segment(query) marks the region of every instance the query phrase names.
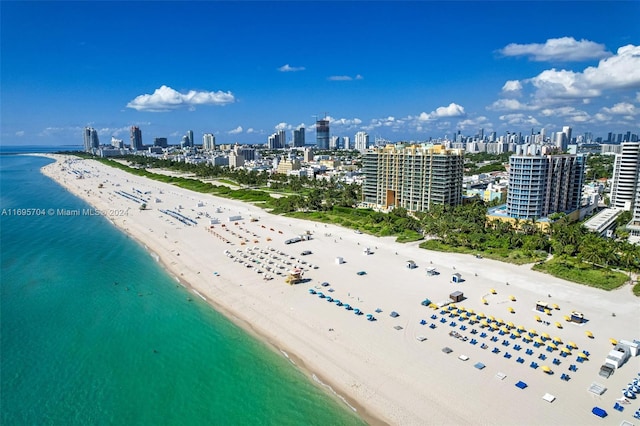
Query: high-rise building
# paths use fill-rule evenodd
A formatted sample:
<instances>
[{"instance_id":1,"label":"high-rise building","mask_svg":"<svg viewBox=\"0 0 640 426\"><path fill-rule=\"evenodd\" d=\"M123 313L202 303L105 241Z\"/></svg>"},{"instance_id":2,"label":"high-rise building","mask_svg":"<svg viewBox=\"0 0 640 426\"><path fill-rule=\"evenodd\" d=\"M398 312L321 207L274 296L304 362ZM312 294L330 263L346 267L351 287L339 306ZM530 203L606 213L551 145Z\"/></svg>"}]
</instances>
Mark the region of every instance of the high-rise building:
<instances>
[{"instance_id":1,"label":"high-rise building","mask_svg":"<svg viewBox=\"0 0 640 426\"><path fill-rule=\"evenodd\" d=\"M293 131L293 146L296 147L304 147L305 145L305 127L302 126L297 129Z\"/></svg>"},{"instance_id":2,"label":"high-rise building","mask_svg":"<svg viewBox=\"0 0 640 426\"><path fill-rule=\"evenodd\" d=\"M329 150L330 134L329 120L326 119L316 120L316 148L323 150Z\"/></svg>"},{"instance_id":3,"label":"high-rise building","mask_svg":"<svg viewBox=\"0 0 640 426\"><path fill-rule=\"evenodd\" d=\"M352 149L351 142L351 140L349 136L343 136L342 139L342 149L347 150L348 150Z\"/></svg>"},{"instance_id":4,"label":"high-rise building","mask_svg":"<svg viewBox=\"0 0 640 426\"><path fill-rule=\"evenodd\" d=\"M284 130L280 130L277 132L278 138L278 149L282 149L286 148L286 141L287 143L286 135L286 131Z\"/></svg>"},{"instance_id":5,"label":"high-rise building","mask_svg":"<svg viewBox=\"0 0 640 426\"><path fill-rule=\"evenodd\" d=\"M613 173L613 181L611 189L611 207L615 207L631 211L633 210L635 202L637 186L640 180L640 142L626 142L621 144L621 153L616 155Z\"/></svg>"},{"instance_id":6,"label":"high-rise building","mask_svg":"<svg viewBox=\"0 0 640 426\"><path fill-rule=\"evenodd\" d=\"M84 148L85 152L93 152L93 150L99 148L99 140L97 130L91 127L85 127L83 135L84 137Z\"/></svg>"},{"instance_id":7,"label":"high-rise building","mask_svg":"<svg viewBox=\"0 0 640 426\"><path fill-rule=\"evenodd\" d=\"M355 149L362 153L366 151L368 149L369 145L369 136L366 132L362 131L360 131L356 133L355 138Z\"/></svg>"},{"instance_id":8,"label":"high-rise building","mask_svg":"<svg viewBox=\"0 0 640 426\"><path fill-rule=\"evenodd\" d=\"M166 137L155 137L154 140L153 146L157 147L161 147L164 148L168 147L168 141Z\"/></svg>"},{"instance_id":9,"label":"high-rise building","mask_svg":"<svg viewBox=\"0 0 640 426\"><path fill-rule=\"evenodd\" d=\"M464 163L464 151L459 149L448 149L441 145L411 145L398 144L367 150L363 156L363 171L365 178L362 191L364 203L372 207L387 209L397 207L402 207L410 211L428 211L433 204L458 205L462 203L462 187Z\"/></svg>"},{"instance_id":10,"label":"high-rise building","mask_svg":"<svg viewBox=\"0 0 640 426\"><path fill-rule=\"evenodd\" d=\"M203 133L203 143L202 141L203 150L208 151L214 151L216 146L215 145L215 137L213 134L209 133L205 133L204 135Z\"/></svg>"},{"instance_id":11,"label":"high-rise building","mask_svg":"<svg viewBox=\"0 0 640 426\"><path fill-rule=\"evenodd\" d=\"M188 130L186 135L188 139L189 148L194 146L194 141L193 132L192 130Z\"/></svg>"},{"instance_id":12,"label":"high-rise building","mask_svg":"<svg viewBox=\"0 0 640 426\"><path fill-rule=\"evenodd\" d=\"M507 216L520 219L533 219L546 217L553 213L560 212L569 213L577 210L580 206L586 159L583 155L542 155L528 152L511 155L509 161L509 186L507 196Z\"/></svg>"},{"instance_id":13,"label":"high-rise building","mask_svg":"<svg viewBox=\"0 0 640 426\"><path fill-rule=\"evenodd\" d=\"M340 147L340 137L338 136L331 136L330 138L329 145L329 149L334 150L339 149Z\"/></svg>"},{"instance_id":14,"label":"high-rise building","mask_svg":"<svg viewBox=\"0 0 640 426\"><path fill-rule=\"evenodd\" d=\"M130 131L130 148L135 151L142 150L143 148L142 140L142 136L140 128L137 126L131 126Z\"/></svg>"},{"instance_id":15,"label":"high-rise building","mask_svg":"<svg viewBox=\"0 0 640 426\"><path fill-rule=\"evenodd\" d=\"M284 149L286 146L286 132L283 130L281 130L276 133L274 133L268 137L267 144L267 149Z\"/></svg>"}]
</instances>

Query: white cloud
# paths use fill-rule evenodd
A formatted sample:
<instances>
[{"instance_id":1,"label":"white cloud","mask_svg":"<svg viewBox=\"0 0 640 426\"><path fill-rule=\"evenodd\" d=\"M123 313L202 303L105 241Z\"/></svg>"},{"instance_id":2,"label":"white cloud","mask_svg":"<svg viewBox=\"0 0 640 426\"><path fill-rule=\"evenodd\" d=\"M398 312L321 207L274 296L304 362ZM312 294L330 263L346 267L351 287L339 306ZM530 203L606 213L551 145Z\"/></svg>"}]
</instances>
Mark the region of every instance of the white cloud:
<instances>
[{"instance_id":1,"label":"white cloud","mask_svg":"<svg viewBox=\"0 0 640 426\"><path fill-rule=\"evenodd\" d=\"M628 115L632 116L638 114L639 112L632 103L622 102L616 104L610 108L605 107L601 109L606 113L616 115Z\"/></svg>"},{"instance_id":2,"label":"white cloud","mask_svg":"<svg viewBox=\"0 0 640 426\"><path fill-rule=\"evenodd\" d=\"M362 80L364 77L362 75L358 74L354 77L346 75L336 75L328 77L327 79L331 81L343 81Z\"/></svg>"},{"instance_id":3,"label":"white cloud","mask_svg":"<svg viewBox=\"0 0 640 426\"><path fill-rule=\"evenodd\" d=\"M19 137L23 137L25 135L25 131L21 130L15 132L15 136Z\"/></svg>"},{"instance_id":4,"label":"white cloud","mask_svg":"<svg viewBox=\"0 0 640 426\"><path fill-rule=\"evenodd\" d=\"M252 128L248 128L246 131L247 135L248 134L256 133L256 130Z\"/></svg>"},{"instance_id":5,"label":"white cloud","mask_svg":"<svg viewBox=\"0 0 640 426\"><path fill-rule=\"evenodd\" d=\"M243 127L241 126L239 126L227 132L229 134L239 134L243 132Z\"/></svg>"},{"instance_id":6,"label":"white cloud","mask_svg":"<svg viewBox=\"0 0 640 426\"><path fill-rule=\"evenodd\" d=\"M503 56L528 56L531 60L540 62L547 61L555 61L566 62L602 59L611 56L611 53L606 50L604 45L583 39L578 41L571 37L563 37L561 38L549 39L543 44L536 43L528 44L521 44L511 43L499 51Z\"/></svg>"},{"instance_id":7,"label":"white cloud","mask_svg":"<svg viewBox=\"0 0 640 426\"><path fill-rule=\"evenodd\" d=\"M331 126L351 128L355 126L359 126L362 122L363 121L358 118L348 119L345 118L335 119L331 117L328 117L330 121Z\"/></svg>"},{"instance_id":8,"label":"white cloud","mask_svg":"<svg viewBox=\"0 0 640 426\"><path fill-rule=\"evenodd\" d=\"M291 125L284 122L281 122L275 126L275 130L277 131L282 130L291 130L292 128L292 126Z\"/></svg>"},{"instance_id":9,"label":"white cloud","mask_svg":"<svg viewBox=\"0 0 640 426\"><path fill-rule=\"evenodd\" d=\"M523 114L507 114L499 117L499 119L505 122L510 125L525 125L540 126L540 122L536 118L532 116L527 116Z\"/></svg>"},{"instance_id":10,"label":"white cloud","mask_svg":"<svg viewBox=\"0 0 640 426\"><path fill-rule=\"evenodd\" d=\"M286 64L278 68L278 71L283 72L294 72L303 71L306 69L303 66L297 67L290 66L289 64Z\"/></svg>"},{"instance_id":11,"label":"white cloud","mask_svg":"<svg viewBox=\"0 0 640 426\"><path fill-rule=\"evenodd\" d=\"M518 92L522 89L522 85L520 81L516 80L510 80L506 82L502 88L502 92Z\"/></svg>"},{"instance_id":12,"label":"white cloud","mask_svg":"<svg viewBox=\"0 0 640 426\"><path fill-rule=\"evenodd\" d=\"M450 117L462 117L467 116L463 107L452 102L449 106L445 107L439 107L435 110L429 113L422 112L417 118L421 121L427 121Z\"/></svg>"},{"instance_id":13,"label":"white cloud","mask_svg":"<svg viewBox=\"0 0 640 426\"><path fill-rule=\"evenodd\" d=\"M235 96L230 92L224 92L220 91L214 92L199 91L191 90L186 93L181 93L163 84L161 87L155 90L153 94L149 94L139 95L126 105L130 108L140 111L161 112L186 107L192 110L199 105L224 105L235 102Z\"/></svg>"},{"instance_id":14,"label":"white cloud","mask_svg":"<svg viewBox=\"0 0 640 426\"><path fill-rule=\"evenodd\" d=\"M457 126L460 130L477 129L480 127L492 127L492 125L487 117L483 116L479 116L474 118L468 118L457 123Z\"/></svg>"}]
</instances>

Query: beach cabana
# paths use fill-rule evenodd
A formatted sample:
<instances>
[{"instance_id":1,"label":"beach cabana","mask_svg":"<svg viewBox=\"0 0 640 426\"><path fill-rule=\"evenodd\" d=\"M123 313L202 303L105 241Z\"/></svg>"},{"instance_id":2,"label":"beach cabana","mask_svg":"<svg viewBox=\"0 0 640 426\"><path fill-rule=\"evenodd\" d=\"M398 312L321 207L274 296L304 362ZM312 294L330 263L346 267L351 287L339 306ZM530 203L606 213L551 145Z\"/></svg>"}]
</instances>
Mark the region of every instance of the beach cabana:
<instances>
[{"instance_id":1,"label":"beach cabana","mask_svg":"<svg viewBox=\"0 0 640 426\"><path fill-rule=\"evenodd\" d=\"M454 283L460 283L463 281L462 277L460 273L454 273L452 276L451 281Z\"/></svg>"},{"instance_id":2,"label":"beach cabana","mask_svg":"<svg viewBox=\"0 0 640 426\"><path fill-rule=\"evenodd\" d=\"M459 291L454 291L456 292L451 293L449 297L454 302L459 302L463 300L464 299L464 295L463 292Z\"/></svg>"}]
</instances>

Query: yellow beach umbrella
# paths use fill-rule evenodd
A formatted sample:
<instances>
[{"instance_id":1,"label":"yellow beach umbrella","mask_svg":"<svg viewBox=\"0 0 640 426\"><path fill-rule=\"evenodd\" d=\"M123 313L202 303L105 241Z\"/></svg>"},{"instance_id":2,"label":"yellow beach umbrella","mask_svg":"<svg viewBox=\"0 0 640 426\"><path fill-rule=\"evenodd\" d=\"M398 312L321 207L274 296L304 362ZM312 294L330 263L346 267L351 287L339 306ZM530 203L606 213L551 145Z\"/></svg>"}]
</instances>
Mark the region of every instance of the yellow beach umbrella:
<instances>
[{"instance_id":1,"label":"yellow beach umbrella","mask_svg":"<svg viewBox=\"0 0 640 426\"><path fill-rule=\"evenodd\" d=\"M567 354L571 354L571 350L569 348L565 347L561 348L561 351Z\"/></svg>"},{"instance_id":2,"label":"yellow beach umbrella","mask_svg":"<svg viewBox=\"0 0 640 426\"><path fill-rule=\"evenodd\" d=\"M485 314L481 312L476 315L480 318L484 318L485 316Z\"/></svg>"},{"instance_id":3,"label":"yellow beach umbrella","mask_svg":"<svg viewBox=\"0 0 640 426\"><path fill-rule=\"evenodd\" d=\"M549 309L545 309L544 311L546 315L551 315L551 311Z\"/></svg>"},{"instance_id":4,"label":"yellow beach umbrella","mask_svg":"<svg viewBox=\"0 0 640 426\"><path fill-rule=\"evenodd\" d=\"M503 323L504 325L504 321L501 319L499 318L495 321L498 323L502 325Z\"/></svg>"},{"instance_id":5,"label":"yellow beach umbrella","mask_svg":"<svg viewBox=\"0 0 640 426\"><path fill-rule=\"evenodd\" d=\"M541 370L546 373L550 373L552 372L551 368L545 365L541 367Z\"/></svg>"},{"instance_id":6,"label":"yellow beach umbrella","mask_svg":"<svg viewBox=\"0 0 640 426\"><path fill-rule=\"evenodd\" d=\"M534 318L537 322L541 322L541 320L540 316L536 315L535 314Z\"/></svg>"},{"instance_id":7,"label":"yellow beach umbrella","mask_svg":"<svg viewBox=\"0 0 640 426\"><path fill-rule=\"evenodd\" d=\"M548 335L546 332L542 332L541 334L540 332L540 336L546 339L550 339L549 333Z\"/></svg>"},{"instance_id":8,"label":"yellow beach umbrella","mask_svg":"<svg viewBox=\"0 0 640 426\"><path fill-rule=\"evenodd\" d=\"M493 295L497 294L496 290L492 288L490 290L491 294L495 294Z\"/></svg>"},{"instance_id":9,"label":"yellow beach umbrella","mask_svg":"<svg viewBox=\"0 0 640 426\"><path fill-rule=\"evenodd\" d=\"M509 295L509 299L512 301L516 301L516 300L515 296L511 295L510 297Z\"/></svg>"},{"instance_id":10,"label":"yellow beach umbrella","mask_svg":"<svg viewBox=\"0 0 640 426\"><path fill-rule=\"evenodd\" d=\"M491 323L490 326L493 330L497 330L498 328L498 327L495 323Z\"/></svg>"},{"instance_id":11,"label":"yellow beach umbrella","mask_svg":"<svg viewBox=\"0 0 640 426\"><path fill-rule=\"evenodd\" d=\"M487 317L487 319L491 321L495 321L495 317L490 315L490 316Z\"/></svg>"},{"instance_id":12,"label":"yellow beach umbrella","mask_svg":"<svg viewBox=\"0 0 640 426\"><path fill-rule=\"evenodd\" d=\"M565 315L564 317L563 317L565 321L569 322L571 320L570 316Z\"/></svg>"},{"instance_id":13,"label":"yellow beach umbrella","mask_svg":"<svg viewBox=\"0 0 640 426\"><path fill-rule=\"evenodd\" d=\"M487 305L488 303L486 299L484 298L482 298L481 301L483 304Z\"/></svg>"},{"instance_id":14,"label":"yellow beach umbrella","mask_svg":"<svg viewBox=\"0 0 640 426\"><path fill-rule=\"evenodd\" d=\"M575 349L579 349L578 348L577 344L572 341L569 341L567 344L567 346Z\"/></svg>"},{"instance_id":15,"label":"yellow beach umbrella","mask_svg":"<svg viewBox=\"0 0 640 426\"><path fill-rule=\"evenodd\" d=\"M452 311L451 310L450 315L457 316L459 315L457 311Z\"/></svg>"},{"instance_id":16,"label":"yellow beach umbrella","mask_svg":"<svg viewBox=\"0 0 640 426\"><path fill-rule=\"evenodd\" d=\"M527 329L522 325L520 325L516 328L520 331L524 331Z\"/></svg>"},{"instance_id":17,"label":"yellow beach umbrella","mask_svg":"<svg viewBox=\"0 0 640 426\"><path fill-rule=\"evenodd\" d=\"M554 303L555 304L552 304L553 309L558 310L560 309L558 305Z\"/></svg>"},{"instance_id":18,"label":"yellow beach umbrella","mask_svg":"<svg viewBox=\"0 0 640 426\"><path fill-rule=\"evenodd\" d=\"M562 344L562 341L560 337L553 337L552 341L558 344Z\"/></svg>"},{"instance_id":19,"label":"yellow beach umbrella","mask_svg":"<svg viewBox=\"0 0 640 426\"><path fill-rule=\"evenodd\" d=\"M594 337L592 332L587 330L588 331L585 331L586 336L590 338L593 338Z\"/></svg>"},{"instance_id":20,"label":"yellow beach umbrella","mask_svg":"<svg viewBox=\"0 0 640 426\"><path fill-rule=\"evenodd\" d=\"M460 318L462 319L466 319L469 317L464 313L460 315Z\"/></svg>"},{"instance_id":21,"label":"yellow beach umbrella","mask_svg":"<svg viewBox=\"0 0 640 426\"><path fill-rule=\"evenodd\" d=\"M559 322L555 322L555 326L560 329L564 328L563 327L561 323Z\"/></svg>"},{"instance_id":22,"label":"yellow beach umbrella","mask_svg":"<svg viewBox=\"0 0 640 426\"><path fill-rule=\"evenodd\" d=\"M515 313L515 310L511 307L509 307L507 308L510 313Z\"/></svg>"},{"instance_id":23,"label":"yellow beach umbrella","mask_svg":"<svg viewBox=\"0 0 640 426\"><path fill-rule=\"evenodd\" d=\"M509 329L506 327L502 327L499 329L505 333L509 333Z\"/></svg>"},{"instance_id":24,"label":"yellow beach umbrella","mask_svg":"<svg viewBox=\"0 0 640 426\"><path fill-rule=\"evenodd\" d=\"M474 314L475 311L473 309L469 309L466 311L470 314Z\"/></svg>"},{"instance_id":25,"label":"yellow beach umbrella","mask_svg":"<svg viewBox=\"0 0 640 426\"><path fill-rule=\"evenodd\" d=\"M510 328L515 328L515 324L514 326L513 322L509 322L505 325Z\"/></svg>"},{"instance_id":26,"label":"yellow beach umbrella","mask_svg":"<svg viewBox=\"0 0 640 426\"><path fill-rule=\"evenodd\" d=\"M578 357L583 359L587 359L589 357L584 353L580 353L579 352Z\"/></svg>"},{"instance_id":27,"label":"yellow beach umbrella","mask_svg":"<svg viewBox=\"0 0 640 426\"><path fill-rule=\"evenodd\" d=\"M534 329L530 329L529 332L529 334L533 335L537 335L537 331Z\"/></svg>"},{"instance_id":28,"label":"yellow beach umbrella","mask_svg":"<svg viewBox=\"0 0 640 426\"><path fill-rule=\"evenodd\" d=\"M609 341L614 345L615 345L619 342L616 339L612 338L610 338Z\"/></svg>"},{"instance_id":29,"label":"yellow beach umbrella","mask_svg":"<svg viewBox=\"0 0 640 426\"><path fill-rule=\"evenodd\" d=\"M557 346L552 342L547 342L547 346L551 347L553 349L557 349Z\"/></svg>"},{"instance_id":30,"label":"yellow beach umbrella","mask_svg":"<svg viewBox=\"0 0 640 426\"><path fill-rule=\"evenodd\" d=\"M516 332L518 331L513 331L512 334L517 338L521 337L520 333Z\"/></svg>"},{"instance_id":31,"label":"yellow beach umbrella","mask_svg":"<svg viewBox=\"0 0 640 426\"><path fill-rule=\"evenodd\" d=\"M464 311L466 310L464 306L461 306L457 309Z\"/></svg>"},{"instance_id":32,"label":"yellow beach umbrella","mask_svg":"<svg viewBox=\"0 0 640 426\"><path fill-rule=\"evenodd\" d=\"M481 326L483 327L487 327L488 325L487 321L486 320L482 320L480 323Z\"/></svg>"},{"instance_id":33,"label":"yellow beach umbrella","mask_svg":"<svg viewBox=\"0 0 640 426\"><path fill-rule=\"evenodd\" d=\"M535 337L537 338L533 339L533 341L539 344L544 344L544 341L539 337Z\"/></svg>"}]
</instances>

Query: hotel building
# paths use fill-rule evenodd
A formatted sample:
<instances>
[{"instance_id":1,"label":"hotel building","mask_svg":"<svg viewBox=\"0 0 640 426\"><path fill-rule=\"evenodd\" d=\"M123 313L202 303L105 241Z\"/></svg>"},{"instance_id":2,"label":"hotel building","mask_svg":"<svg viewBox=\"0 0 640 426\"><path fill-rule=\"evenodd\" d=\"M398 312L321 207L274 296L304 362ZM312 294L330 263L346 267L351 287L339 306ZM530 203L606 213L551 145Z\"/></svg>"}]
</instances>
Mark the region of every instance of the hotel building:
<instances>
[{"instance_id":1,"label":"hotel building","mask_svg":"<svg viewBox=\"0 0 640 426\"><path fill-rule=\"evenodd\" d=\"M626 142L621 144L621 151L615 158L613 174L613 181L611 191L611 207L615 207L627 210L632 211L635 203L637 187L639 182L640 168L640 142Z\"/></svg>"},{"instance_id":2,"label":"hotel building","mask_svg":"<svg viewBox=\"0 0 640 426\"><path fill-rule=\"evenodd\" d=\"M464 151L460 149L447 149L443 146L430 144L416 145L397 144L374 148L365 152L363 156L363 173L365 177L362 191L364 205L387 210L396 207L402 207L410 211L428 211L433 204L460 205L462 201L462 189L464 158Z\"/></svg>"},{"instance_id":3,"label":"hotel building","mask_svg":"<svg viewBox=\"0 0 640 426\"><path fill-rule=\"evenodd\" d=\"M550 155L528 154L515 154L509 158L509 186L507 196L506 215L512 218L525 219L541 218L557 212L570 213L580 208L581 196L586 160L583 155Z\"/></svg>"}]
</instances>

